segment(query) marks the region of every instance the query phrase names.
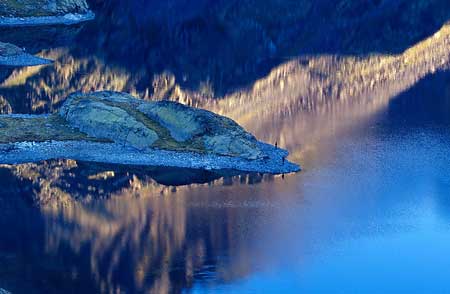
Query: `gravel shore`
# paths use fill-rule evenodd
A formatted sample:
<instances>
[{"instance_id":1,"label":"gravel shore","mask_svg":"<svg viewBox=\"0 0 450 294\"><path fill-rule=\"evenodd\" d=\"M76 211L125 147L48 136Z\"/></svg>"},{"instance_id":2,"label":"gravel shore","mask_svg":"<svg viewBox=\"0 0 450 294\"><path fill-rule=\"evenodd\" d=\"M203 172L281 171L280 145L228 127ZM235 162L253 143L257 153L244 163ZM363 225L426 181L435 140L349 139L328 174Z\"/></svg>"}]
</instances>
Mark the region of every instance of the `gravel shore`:
<instances>
[{"instance_id":1,"label":"gravel shore","mask_svg":"<svg viewBox=\"0 0 450 294\"><path fill-rule=\"evenodd\" d=\"M255 172L275 174L290 173L300 171L300 166L283 159L288 155L287 151L270 145L265 143L259 142L259 147L269 156L265 159L251 160L243 159L238 157L222 156L211 154L203 154L191 152L181 152L156 149L150 149L142 151L115 143L104 143L80 141L53 141L49 142L25 142L5 144L0 144L0 164L16 164L53 159L69 159L85 161L118 164L190 168L210 170L217 170L228 169L247 172Z\"/></svg>"}]
</instances>

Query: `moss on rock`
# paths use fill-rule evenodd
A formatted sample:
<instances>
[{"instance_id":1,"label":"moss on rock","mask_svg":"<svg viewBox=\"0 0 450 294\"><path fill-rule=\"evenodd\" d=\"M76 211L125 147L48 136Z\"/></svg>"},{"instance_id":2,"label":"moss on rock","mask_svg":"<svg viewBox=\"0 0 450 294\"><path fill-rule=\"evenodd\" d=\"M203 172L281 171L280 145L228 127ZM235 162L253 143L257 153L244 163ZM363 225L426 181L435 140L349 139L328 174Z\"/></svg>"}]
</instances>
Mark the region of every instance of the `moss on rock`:
<instances>
[{"instance_id":1,"label":"moss on rock","mask_svg":"<svg viewBox=\"0 0 450 294\"><path fill-rule=\"evenodd\" d=\"M72 141L79 140L105 142L108 140L91 137L69 126L66 121L56 114L48 117L43 116L33 117L31 118L27 116L5 116L0 118L0 144L23 142L33 142L56 141Z\"/></svg>"}]
</instances>

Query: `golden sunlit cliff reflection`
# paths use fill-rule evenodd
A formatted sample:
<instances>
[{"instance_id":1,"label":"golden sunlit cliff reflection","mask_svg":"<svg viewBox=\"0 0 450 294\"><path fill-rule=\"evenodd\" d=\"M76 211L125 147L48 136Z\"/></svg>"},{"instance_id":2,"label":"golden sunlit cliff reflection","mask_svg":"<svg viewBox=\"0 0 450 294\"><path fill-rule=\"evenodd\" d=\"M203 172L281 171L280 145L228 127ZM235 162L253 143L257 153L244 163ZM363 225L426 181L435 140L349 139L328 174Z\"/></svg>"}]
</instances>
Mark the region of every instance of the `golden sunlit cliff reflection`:
<instances>
[{"instance_id":1,"label":"golden sunlit cliff reflection","mask_svg":"<svg viewBox=\"0 0 450 294\"><path fill-rule=\"evenodd\" d=\"M247 275L249 270L250 244L242 240L249 237L253 228L240 226L236 232L237 222L251 225L262 216L258 210L273 206L278 200L271 193L271 181L265 183L267 192L262 193L264 187L248 185L240 180L231 187L221 181L211 185L178 186L175 193L167 191L168 195L161 194L161 187L147 185L140 189L140 194L145 196L137 197L128 191L123 191L108 199L86 203L75 202L63 207L59 205L47 205L40 208L46 221L46 247L49 253L56 252L68 245L75 254L86 254L86 247L90 257L90 268L85 270L91 271L100 289L104 292L114 293L121 289L132 292L159 293L177 293L192 286L194 279L202 279L198 273L208 267L223 280L230 280ZM118 268L127 268L129 278L133 279L131 283L121 280L117 273ZM226 252L233 257L233 263L226 259L219 261L214 258L220 252ZM257 193L253 200L241 201L242 193L248 194ZM211 202L210 194L225 195ZM289 191L293 187L288 184L280 190Z\"/></svg>"},{"instance_id":2,"label":"golden sunlit cliff reflection","mask_svg":"<svg viewBox=\"0 0 450 294\"><path fill-rule=\"evenodd\" d=\"M222 280L233 280L249 273L250 244L243 241L256 231L252 222L262 218L261 211L281 204L274 192L292 193L295 186L291 176L286 177L286 182L275 180L273 176L256 174L226 177L212 180L208 183L179 186L162 185L143 174L135 174L110 167L90 168L71 160L62 160L31 164L8 166L0 166L0 175L7 178L9 173L22 180L15 184L10 182L8 191L0 191L0 195L23 193L23 197L13 197L18 201L32 201L44 223L44 247L46 254L45 264L54 262L51 257L61 252L81 261L72 265L71 282L88 277L102 293L132 292L159 293L180 293L185 289L190 288L195 280L208 278L201 275L206 269ZM233 259L216 259L225 252ZM0 196L0 206L5 198ZM211 195L216 195L212 202ZM243 227L242 222L249 225ZM107 183L102 185L98 181Z\"/></svg>"}]
</instances>

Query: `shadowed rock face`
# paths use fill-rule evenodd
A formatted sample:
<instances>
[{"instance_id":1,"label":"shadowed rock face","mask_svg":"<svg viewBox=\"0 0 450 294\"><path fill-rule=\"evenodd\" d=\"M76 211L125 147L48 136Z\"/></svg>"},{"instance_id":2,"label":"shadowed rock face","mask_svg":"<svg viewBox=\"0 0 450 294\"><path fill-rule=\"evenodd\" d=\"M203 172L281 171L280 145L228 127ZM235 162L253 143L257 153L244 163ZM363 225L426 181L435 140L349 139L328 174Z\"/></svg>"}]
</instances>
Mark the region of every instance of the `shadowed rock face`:
<instances>
[{"instance_id":1,"label":"shadowed rock face","mask_svg":"<svg viewBox=\"0 0 450 294\"><path fill-rule=\"evenodd\" d=\"M63 15L69 13L84 13L88 12L88 6L85 0L2 0L0 4L0 16L4 16L11 17L9 16L20 17L46 16L50 16Z\"/></svg>"}]
</instances>

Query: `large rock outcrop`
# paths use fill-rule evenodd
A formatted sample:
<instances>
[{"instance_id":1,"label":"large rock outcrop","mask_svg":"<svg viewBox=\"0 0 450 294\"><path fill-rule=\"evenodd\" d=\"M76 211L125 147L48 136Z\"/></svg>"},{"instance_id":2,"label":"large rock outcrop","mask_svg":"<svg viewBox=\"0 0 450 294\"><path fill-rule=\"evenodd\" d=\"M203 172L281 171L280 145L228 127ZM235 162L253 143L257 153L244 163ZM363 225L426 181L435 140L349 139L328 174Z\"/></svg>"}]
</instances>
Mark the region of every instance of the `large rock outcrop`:
<instances>
[{"instance_id":1,"label":"large rock outcrop","mask_svg":"<svg viewBox=\"0 0 450 294\"><path fill-rule=\"evenodd\" d=\"M187 150L229 156L235 156L247 159L260 159L265 156L257 145L257 140L232 120L205 110L193 108L177 103L168 101L154 102L146 102L137 99L127 94L112 92L100 92L93 94L74 94L69 97L60 111L60 115L73 127L90 136L132 146L141 150L154 147L169 150Z\"/></svg>"},{"instance_id":2,"label":"large rock outcrop","mask_svg":"<svg viewBox=\"0 0 450 294\"><path fill-rule=\"evenodd\" d=\"M182 167L209 169L228 169L275 173L283 173L297 171L299 167L283 159L288 155L287 151L262 143L232 120L205 110L192 108L178 103L166 101L156 102L149 102L135 98L127 94L115 92L98 92L86 94L76 93L69 96L58 114L47 116L10 115L0 116L0 163L12 163L36 161L57 158L65 158L101 162L128 164Z\"/></svg>"}]
</instances>

